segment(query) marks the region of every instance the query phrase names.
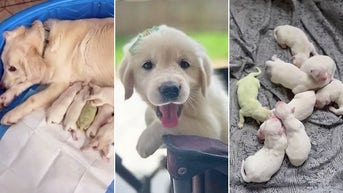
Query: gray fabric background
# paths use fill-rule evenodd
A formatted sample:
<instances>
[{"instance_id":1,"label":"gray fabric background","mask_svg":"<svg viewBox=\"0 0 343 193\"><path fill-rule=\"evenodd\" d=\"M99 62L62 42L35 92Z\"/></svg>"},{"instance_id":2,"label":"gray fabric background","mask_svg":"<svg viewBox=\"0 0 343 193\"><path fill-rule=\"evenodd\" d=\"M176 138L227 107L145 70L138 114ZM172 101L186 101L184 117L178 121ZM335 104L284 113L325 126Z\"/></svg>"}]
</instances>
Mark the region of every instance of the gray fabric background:
<instances>
[{"instance_id":1,"label":"gray fabric background","mask_svg":"<svg viewBox=\"0 0 343 193\"><path fill-rule=\"evenodd\" d=\"M290 101L293 95L290 91L278 85L274 85L264 73L266 60L270 59L272 55L277 54L281 59L291 62L291 56L289 51L278 46L273 36L273 29L279 25L290 24L303 29L313 43L320 54L328 55L334 59L337 65L336 78L343 80L343 1L339 0L255 0L230 0L230 110L230 120L231 126L230 131L231 177L230 182L231 192L241 193L248 192L270 192L291 193L310 192L314 193L343 192L343 153L342 149L343 125L342 117L337 116L326 110L315 110L311 117L303 121L312 144L312 148L308 159L303 166L297 168L292 166L286 157L281 168L272 178L269 182L260 184L250 183L244 183L240 174L241 161L254 153L263 146L257 142L256 132L259 126L254 120L247 118L243 129L237 128L239 106L237 102L236 81L251 71L255 71L254 66L259 66L263 72L259 77L261 84L258 99L265 106L273 109L277 100Z\"/></svg>"}]
</instances>

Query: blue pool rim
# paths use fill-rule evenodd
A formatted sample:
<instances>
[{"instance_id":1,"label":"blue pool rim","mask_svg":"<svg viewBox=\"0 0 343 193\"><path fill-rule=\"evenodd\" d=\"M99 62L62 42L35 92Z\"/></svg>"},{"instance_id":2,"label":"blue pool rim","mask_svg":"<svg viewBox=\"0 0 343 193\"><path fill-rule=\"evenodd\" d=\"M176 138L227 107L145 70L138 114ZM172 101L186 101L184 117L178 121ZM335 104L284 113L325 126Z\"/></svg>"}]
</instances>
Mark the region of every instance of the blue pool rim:
<instances>
[{"instance_id":1,"label":"blue pool rim","mask_svg":"<svg viewBox=\"0 0 343 193\"><path fill-rule=\"evenodd\" d=\"M12 30L21 25L28 26L35 20L39 20L44 21L48 19L61 19L70 20L90 18L97 18L114 17L114 0L51 0L33 6L19 12L3 21L0 25L0 53L2 53L3 48L5 41L2 35L4 31ZM36 93L39 85L34 85L25 91L20 95L6 107L0 111L0 120L4 114L22 102L31 95ZM0 138L4 135L8 128L8 126L0 125ZM106 193L113 193L114 189L113 180L107 189ZM3 65L0 59L0 77L2 77L3 71ZM0 90L1 95L5 90Z\"/></svg>"}]
</instances>

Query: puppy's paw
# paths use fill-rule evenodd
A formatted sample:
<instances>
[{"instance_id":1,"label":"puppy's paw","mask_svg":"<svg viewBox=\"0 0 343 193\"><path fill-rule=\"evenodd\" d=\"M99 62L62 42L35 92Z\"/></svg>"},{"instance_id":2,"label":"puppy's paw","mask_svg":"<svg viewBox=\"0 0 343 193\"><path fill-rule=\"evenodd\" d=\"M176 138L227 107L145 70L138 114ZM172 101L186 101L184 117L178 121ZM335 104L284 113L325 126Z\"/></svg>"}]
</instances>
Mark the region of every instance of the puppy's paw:
<instances>
[{"instance_id":1,"label":"puppy's paw","mask_svg":"<svg viewBox=\"0 0 343 193\"><path fill-rule=\"evenodd\" d=\"M153 154L162 144L162 140L160 136L158 136L155 134L146 130L141 134L137 144L136 149L138 153L142 158L146 158Z\"/></svg>"},{"instance_id":2,"label":"puppy's paw","mask_svg":"<svg viewBox=\"0 0 343 193\"><path fill-rule=\"evenodd\" d=\"M98 128L94 127L91 127L87 129L86 132L86 136L89 138L94 138L96 135L98 131Z\"/></svg>"}]
</instances>

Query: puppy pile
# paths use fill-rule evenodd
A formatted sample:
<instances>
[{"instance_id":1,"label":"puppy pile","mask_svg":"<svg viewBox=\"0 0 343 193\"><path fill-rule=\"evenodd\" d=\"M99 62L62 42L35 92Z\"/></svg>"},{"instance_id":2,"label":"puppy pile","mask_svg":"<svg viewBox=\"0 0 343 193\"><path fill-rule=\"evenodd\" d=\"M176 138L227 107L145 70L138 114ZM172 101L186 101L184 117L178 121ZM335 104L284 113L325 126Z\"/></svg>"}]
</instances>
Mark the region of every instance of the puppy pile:
<instances>
[{"instance_id":1,"label":"puppy pile","mask_svg":"<svg viewBox=\"0 0 343 193\"><path fill-rule=\"evenodd\" d=\"M288 25L279 26L274 29L274 37L277 43L283 48L289 48L292 55L292 63L285 62L278 58L274 55L271 60L266 61L266 72L272 82L280 85L291 90L295 97L287 104L281 101L277 102L274 109L270 110L262 106L257 99L258 91L260 85L258 79L254 77L260 73L251 73L237 82L237 93L239 105L240 106L238 128L243 127L244 117L253 117L258 123L263 122L260 128L257 132L257 137L260 141L264 141L264 146L259 151L242 161L241 174L245 182L266 182L280 169L285 153L291 164L298 167L304 164L310 154L311 146L311 141L302 122L311 115L315 107L320 109L335 102L338 106L338 109L331 105L328 109L332 112L338 115L343 115L343 83L339 80L334 78L336 67L335 61L328 56L320 55L317 53L313 45L301 29Z\"/></svg>"},{"instance_id":2,"label":"puppy pile","mask_svg":"<svg viewBox=\"0 0 343 193\"><path fill-rule=\"evenodd\" d=\"M81 151L92 147L92 148L99 151L102 158L108 159L110 145L114 144L113 134L114 136L114 87L100 87L91 83L87 84L80 82L75 82L65 90L53 103L47 110L47 123L58 124L62 124L64 129L71 133L71 135L74 140L78 139L76 130L79 129L85 132L88 142L81 147Z\"/></svg>"}]
</instances>

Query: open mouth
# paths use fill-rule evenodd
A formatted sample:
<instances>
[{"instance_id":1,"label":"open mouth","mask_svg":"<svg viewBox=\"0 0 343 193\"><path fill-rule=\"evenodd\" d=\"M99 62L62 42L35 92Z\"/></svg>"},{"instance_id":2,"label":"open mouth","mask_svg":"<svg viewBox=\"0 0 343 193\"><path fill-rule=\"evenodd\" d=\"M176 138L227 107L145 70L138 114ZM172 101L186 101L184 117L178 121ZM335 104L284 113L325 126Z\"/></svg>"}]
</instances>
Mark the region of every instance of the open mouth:
<instances>
[{"instance_id":1,"label":"open mouth","mask_svg":"<svg viewBox=\"0 0 343 193\"><path fill-rule=\"evenodd\" d=\"M170 103L161 106L157 106L156 110L156 114L160 119L163 127L168 128L173 128L177 126L178 124L178 120L181 114L183 105L182 104L178 104Z\"/></svg>"}]
</instances>

